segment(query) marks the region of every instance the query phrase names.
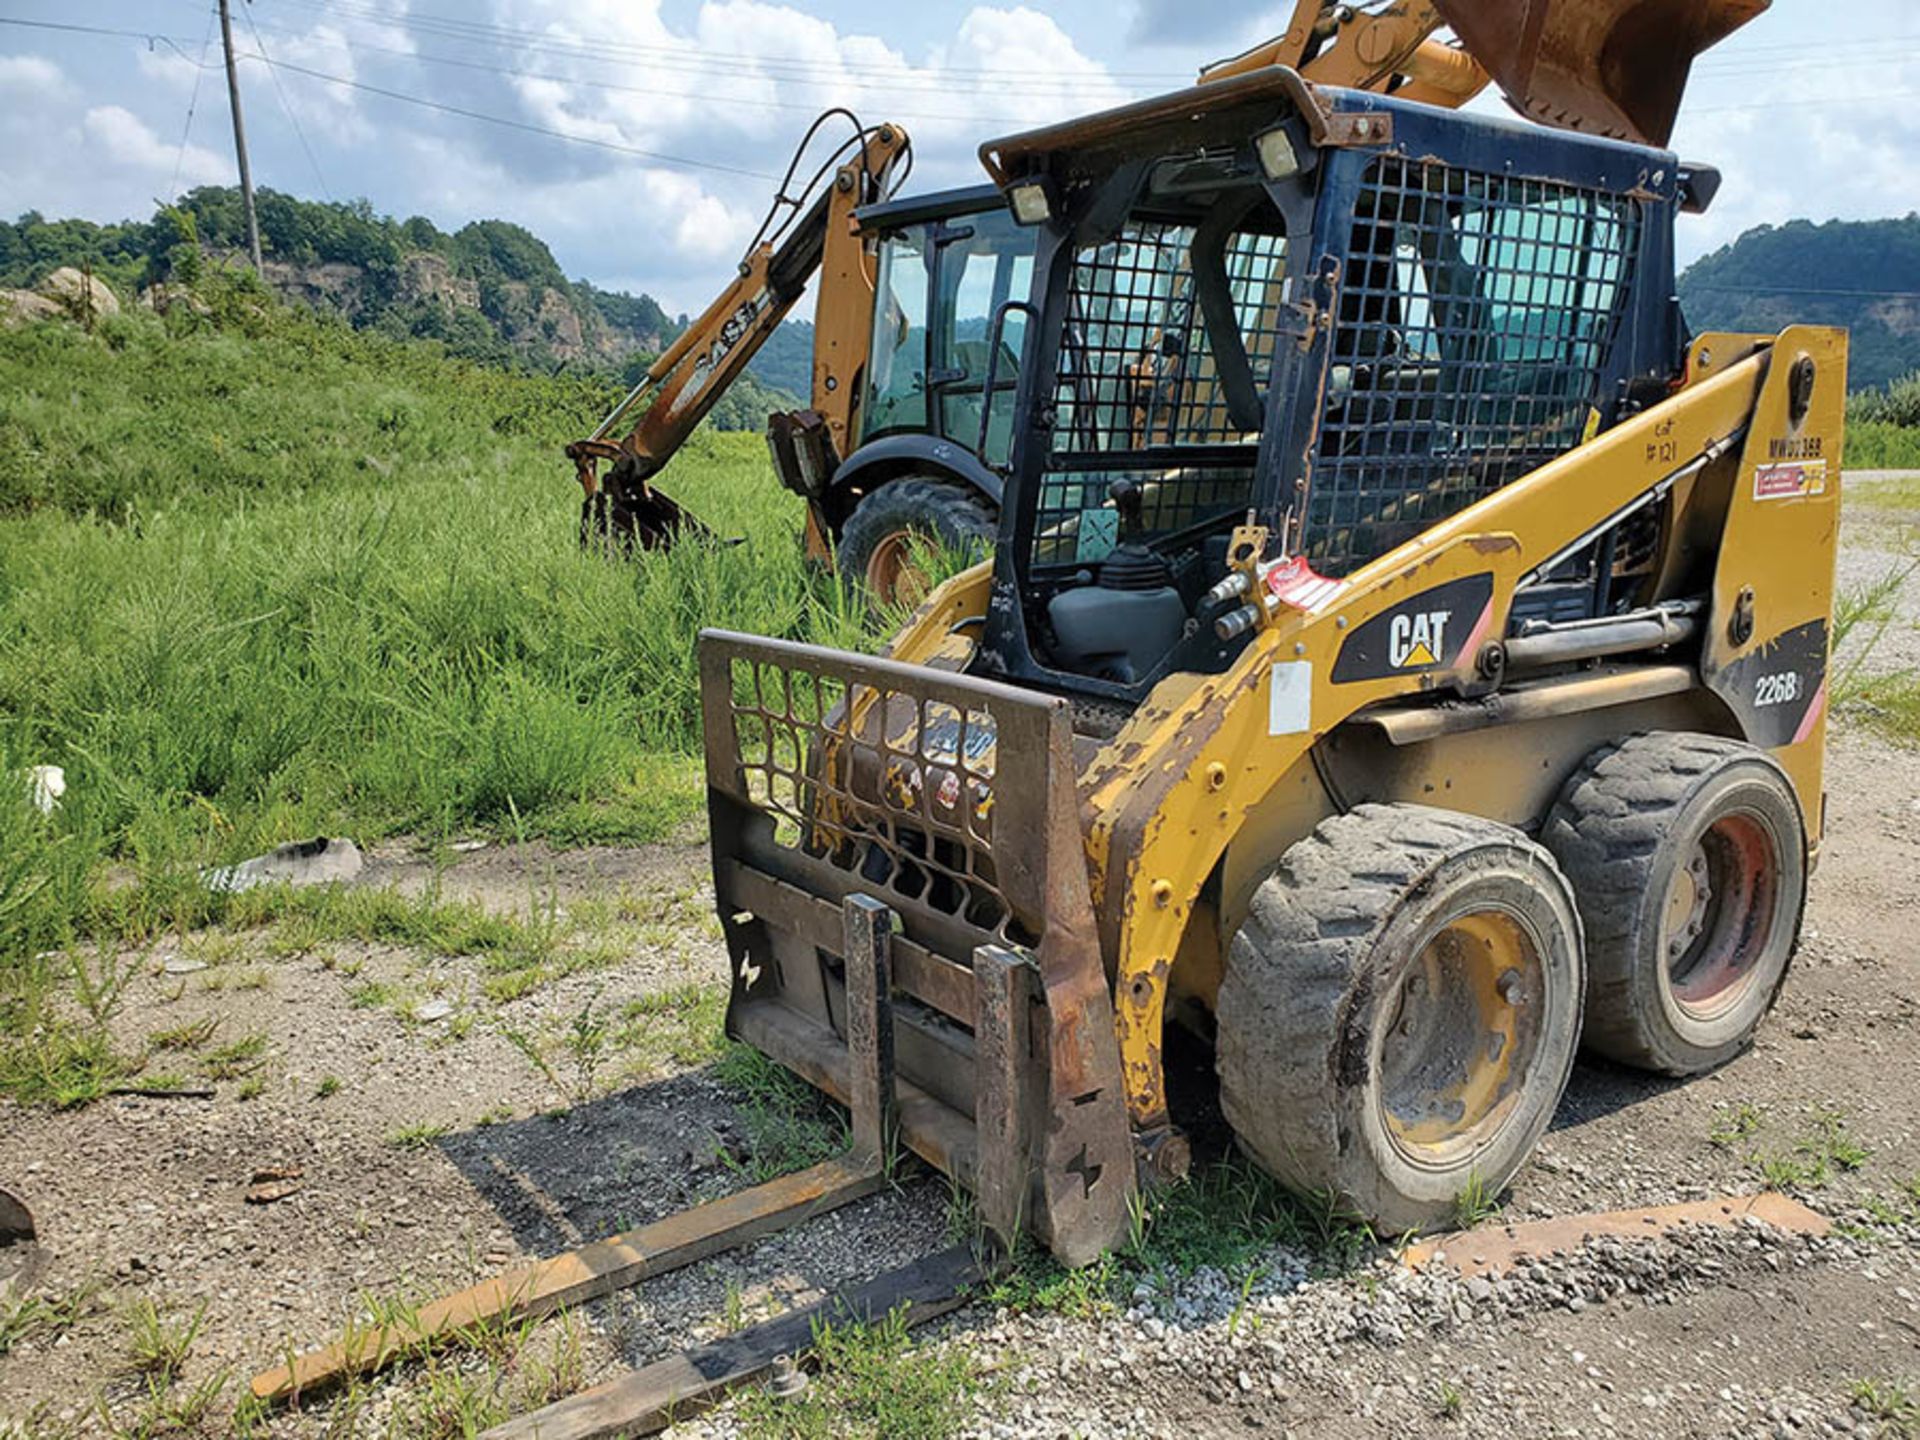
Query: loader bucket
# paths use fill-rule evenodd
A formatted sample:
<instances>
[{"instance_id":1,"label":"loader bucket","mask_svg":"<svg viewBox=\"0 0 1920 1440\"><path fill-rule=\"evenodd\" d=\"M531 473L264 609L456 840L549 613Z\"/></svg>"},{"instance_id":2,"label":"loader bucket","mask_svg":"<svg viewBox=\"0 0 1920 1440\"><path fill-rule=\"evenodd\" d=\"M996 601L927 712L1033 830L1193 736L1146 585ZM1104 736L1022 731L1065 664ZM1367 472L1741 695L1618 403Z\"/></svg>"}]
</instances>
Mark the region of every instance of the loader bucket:
<instances>
[{"instance_id":1,"label":"loader bucket","mask_svg":"<svg viewBox=\"0 0 1920 1440\"><path fill-rule=\"evenodd\" d=\"M1501 85L1511 103L1528 117L1547 125L1664 147L1668 144L1695 57L1768 9L1772 0L1432 0L1465 47Z\"/></svg>"}]
</instances>

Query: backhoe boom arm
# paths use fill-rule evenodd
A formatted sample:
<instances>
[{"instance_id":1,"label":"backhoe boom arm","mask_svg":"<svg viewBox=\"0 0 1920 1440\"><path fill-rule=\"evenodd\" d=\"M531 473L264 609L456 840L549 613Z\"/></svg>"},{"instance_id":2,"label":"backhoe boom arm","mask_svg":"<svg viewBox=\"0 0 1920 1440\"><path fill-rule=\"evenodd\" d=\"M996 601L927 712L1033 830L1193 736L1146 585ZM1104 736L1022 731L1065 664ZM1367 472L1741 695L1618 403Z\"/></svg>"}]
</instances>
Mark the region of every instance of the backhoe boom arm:
<instances>
[{"instance_id":1,"label":"backhoe boom arm","mask_svg":"<svg viewBox=\"0 0 1920 1440\"><path fill-rule=\"evenodd\" d=\"M897 127L885 125L864 133L851 159L839 168L831 184L794 218L783 233L757 241L742 261L736 278L649 368L645 375L589 436L565 447L588 500L601 490L600 462L613 462L632 497L654 508L661 537L687 521L676 506L649 485L723 396L793 307L822 263L836 231L851 235L855 207L884 193L888 176L908 145L907 136ZM636 411L638 416L622 439L612 438Z\"/></svg>"}]
</instances>

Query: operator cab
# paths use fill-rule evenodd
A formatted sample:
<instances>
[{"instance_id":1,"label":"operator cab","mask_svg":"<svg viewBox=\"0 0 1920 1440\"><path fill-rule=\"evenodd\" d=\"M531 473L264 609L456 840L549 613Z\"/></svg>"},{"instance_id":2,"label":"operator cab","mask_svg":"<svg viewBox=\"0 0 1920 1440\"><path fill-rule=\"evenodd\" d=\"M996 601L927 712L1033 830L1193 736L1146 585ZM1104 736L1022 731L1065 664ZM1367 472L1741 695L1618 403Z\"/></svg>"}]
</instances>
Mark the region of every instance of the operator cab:
<instances>
[{"instance_id":1,"label":"operator cab","mask_svg":"<svg viewBox=\"0 0 1920 1440\"><path fill-rule=\"evenodd\" d=\"M991 604L975 669L1044 687L1131 705L1168 673L1223 671L1246 642L1215 633L1231 533L1250 518L1270 531L1269 556L1299 556L1305 575L1337 581L1613 423L1678 376L1683 334L1672 296L1672 221L1682 190L1669 153L1433 109L1375 95L1309 88L1290 72L1275 69L987 146L982 156L1040 235L1031 303L1002 305L995 326L1030 319ZM1526 601L1557 620L1630 604L1651 578L1632 571L1655 547L1615 534L1562 561Z\"/></svg>"},{"instance_id":2,"label":"operator cab","mask_svg":"<svg viewBox=\"0 0 1920 1440\"><path fill-rule=\"evenodd\" d=\"M1020 328L1001 328L997 366L987 345L994 315L1012 298L1025 298L1031 285L1036 233L1015 223L996 187L982 186L865 207L856 214L862 233L876 236L874 330L859 416L858 444L897 434L931 434L973 448L989 465L1004 466L1009 455ZM990 369L992 386L1000 400L983 435L982 422Z\"/></svg>"}]
</instances>

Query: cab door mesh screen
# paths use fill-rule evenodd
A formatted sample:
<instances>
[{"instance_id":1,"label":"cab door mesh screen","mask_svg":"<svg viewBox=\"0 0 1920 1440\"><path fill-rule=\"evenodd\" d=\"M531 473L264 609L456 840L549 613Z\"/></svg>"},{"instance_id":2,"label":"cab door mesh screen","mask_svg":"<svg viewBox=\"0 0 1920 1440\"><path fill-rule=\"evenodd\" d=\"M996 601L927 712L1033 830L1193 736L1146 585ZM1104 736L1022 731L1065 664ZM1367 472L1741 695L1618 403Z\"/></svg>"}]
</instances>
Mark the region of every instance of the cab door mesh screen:
<instances>
[{"instance_id":1,"label":"cab door mesh screen","mask_svg":"<svg viewBox=\"0 0 1920 1440\"><path fill-rule=\"evenodd\" d=\"M1471 172L1431 162L1380 156L1369 171L1356 212L1329 364L1327 395L1311 460L1301 549L1322 573L1343 575L1578 444L1590 422L1630 298L1641 220L1639 203L1611 193L1554 182Z\"/></svg>"},{"instance_id":2,"label":"cab door mesh screen","mask_svg":"<svg viewBox=\"0 0 1920 1440\"><path fill-rule=\"evenodd\" d=\"M1056 420L1049 463L1040 479L1032 560L1039 566L1097 561L1114 540L1108 486L1123 474L1143 482L1145 529L1149 535L1167 535L1248 505L1260 430L1237 427L1231 418L1192 275L1192 226L1135 220L1113 240L1084 248L1075 259L1054 400ZM1282 234L1247 229L1231 236L1223 259L1241 345L1263 392L1278 340L1286 274L1286 240Z\"/></svg>"}]
</instances>

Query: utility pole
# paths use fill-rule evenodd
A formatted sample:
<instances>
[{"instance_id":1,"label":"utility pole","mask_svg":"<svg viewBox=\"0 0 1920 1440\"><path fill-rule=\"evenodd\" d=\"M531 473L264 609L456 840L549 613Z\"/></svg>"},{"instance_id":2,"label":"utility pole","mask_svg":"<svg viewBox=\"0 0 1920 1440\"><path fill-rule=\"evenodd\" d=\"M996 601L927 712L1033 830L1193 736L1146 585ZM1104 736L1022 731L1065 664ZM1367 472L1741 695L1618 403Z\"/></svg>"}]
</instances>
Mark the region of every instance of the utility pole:
<instances>
[{"instance_id":1,"label":"utility pole","mask_svg":"<svg viewBox=\"0 0 1920 1440\"><path fill-rule=\"evenodd\" d=\"M247 154L240 91L238 83L229 6L231 0L218 0L240 184L242 192L250 258L257 275L263 273L262 257L256 212Z\"/></svg>"}]
</instances>

